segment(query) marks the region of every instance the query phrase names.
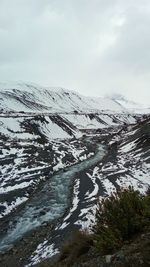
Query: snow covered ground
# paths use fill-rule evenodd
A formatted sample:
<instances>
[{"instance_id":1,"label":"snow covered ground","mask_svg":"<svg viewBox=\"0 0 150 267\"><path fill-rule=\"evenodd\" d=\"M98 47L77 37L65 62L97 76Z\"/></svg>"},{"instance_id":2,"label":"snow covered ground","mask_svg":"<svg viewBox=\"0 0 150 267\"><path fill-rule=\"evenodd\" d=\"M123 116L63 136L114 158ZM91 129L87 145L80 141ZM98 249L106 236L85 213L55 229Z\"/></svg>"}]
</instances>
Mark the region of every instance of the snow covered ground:
<instances>
[{"instance_id":1,"label":"snow covered ground","mask_svg":"<svg viewBox=\"0 0 150 267\"><path fill-rule=\"evenodd\" d=\"M136 121L136 116L135 116L131 114L127 114L125 113L121 114L115 113L117 114L112 114L108 112L108 114L100 113L102 114L69 114L63 115L64 118L68 120L79 129L98 129L109 128L107 127L122 125L126 123L127 124L134 124Z\"/></svg>"},{"instance_id":2,"label":"snow covered ground","mask_svg":"<svg viewBox=\"0 0 150 267\"><path fill-rule=\"evenodd\" d=\"M1 218L15 210L17 206L26 202L31 194L37 187L39 183L52 175L52 173L83 160L85 160L92 152L92 150L88 149L85 143L75 137L80 137L83 135L70 123L63 119L61 120L59 116L54 116L50 117L46 116L30 116L28 117L0 117L0 166L1 164L0 173L0 218Z\"/></svg>"},{"instance_id":3,"label":"snow covered ground","mask_svg":"<svg viewBox=\"0 0 150 267\"><path fill-rule=\"evenodd\" d=\"M127 109L118 102L113 99L106 97L86 97L77 93L77 92L61 88L51 88L43 87L33 84L27 83L23 83L0 83L0 106L1 110L6 111L14 111L33 112L31 111L37 112L41 111L42 112L46 112L48 111L53 113L60 112L68 112L68 113L76 111L80 112L84 112L88 113L89 112L102 111L121 112L128 112Z\"/></svg>"},{"instance_id":4,"label":"snow covered ground","mask_svg":"<svg viewBox=\"0 0 150 267\"><path fill-rule=\"evenodd\" d=\"M44 112L48 111L53 113L60 112L65 112L82 111L86 112L100 110L111 110L117 112L123 112L125 109L119 104L112 100L108 98L96 98L86 97L78 94L78 93L61 88L46 88L31 84L23 83L0 83L0 107L5 111L20 111L29 112L36 111L36 112L40 111Z\"/></svg>"},{"instance_id":5,"label":"snow covered ground","mask_svg":"<svg viewBox=\"0 0 150 267\"><path fill-rule=\"evenodd\" d=\"M123 124L128 121L131 123L135 123L135 117L124 114L112 115L103 115L89 114L85 115L81 114L68 114L61 116L57 114L45 115L40 114L28 115L26 113L19 115L14 114L1 115L0 118L0 161L1 165L0 174L0 218L10 213L19 205L25 202L33 191L41 181L47 179L48 175L53 172L75 163L81 160L85 160L88 154L88 150L78 138L82 137L81 129L100 129Z\"/></svg>"}]
</instances>

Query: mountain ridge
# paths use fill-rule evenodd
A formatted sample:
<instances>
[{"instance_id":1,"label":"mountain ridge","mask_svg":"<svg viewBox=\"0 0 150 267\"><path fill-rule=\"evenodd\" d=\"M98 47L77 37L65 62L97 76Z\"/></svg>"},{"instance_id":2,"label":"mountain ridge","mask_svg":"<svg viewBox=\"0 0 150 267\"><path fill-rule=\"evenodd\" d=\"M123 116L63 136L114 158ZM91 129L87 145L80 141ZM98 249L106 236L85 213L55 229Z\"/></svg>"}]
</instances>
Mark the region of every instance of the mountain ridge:
<instances>
[{"instance_id":1,"label":"mountain ridge","mask_svg":"<svg viewBox=\"0 0 150 267\"><path fill-rule=\"evenodd\" d=\"M127 112L126 108L125 108L119 103L109 98L105 97L88 97L81 95L77 92L66 89L60 87L54 88L56 87L43 87L32 84L26 83L0 83L0 106L2 110L7 111L25 111L23 112L38 111L44 112L48 111L53 113L58 112L71 112L75 111L88 113L89 112L97 112L109 110L109 111L122 113Z\"/></svg>"}]
</instances>

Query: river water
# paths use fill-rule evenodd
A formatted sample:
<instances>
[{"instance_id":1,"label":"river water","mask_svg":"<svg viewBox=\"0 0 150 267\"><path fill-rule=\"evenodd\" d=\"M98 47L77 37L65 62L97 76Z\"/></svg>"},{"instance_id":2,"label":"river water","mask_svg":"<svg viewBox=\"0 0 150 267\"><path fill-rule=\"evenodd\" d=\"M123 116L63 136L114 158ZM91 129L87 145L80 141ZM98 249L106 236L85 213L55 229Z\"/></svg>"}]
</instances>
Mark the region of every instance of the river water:
<instances>
[{"instance_id":1,"label":"river water","mask_svg":"<svg viewBox=\"0 0 150 267\"><path fill-rule=\"evenodd\" d=\"M65 171L61 171L54 175L48 180L45 183L42 189L33 196L27 203L25 207L21 210L17 216L14 217L10 223L7 233L2 237L0 239L0 252L10 249L17 240L22 238L28 232L35 229L41 225L45 222L49 222L62 216L69 205L70 199L71 186L78 173L87 169L95 165L102 159L105 154L105 148L99 144L95 153L94 156L84 161L72 166L66 168Z\"/></svg>"}]
</instances>

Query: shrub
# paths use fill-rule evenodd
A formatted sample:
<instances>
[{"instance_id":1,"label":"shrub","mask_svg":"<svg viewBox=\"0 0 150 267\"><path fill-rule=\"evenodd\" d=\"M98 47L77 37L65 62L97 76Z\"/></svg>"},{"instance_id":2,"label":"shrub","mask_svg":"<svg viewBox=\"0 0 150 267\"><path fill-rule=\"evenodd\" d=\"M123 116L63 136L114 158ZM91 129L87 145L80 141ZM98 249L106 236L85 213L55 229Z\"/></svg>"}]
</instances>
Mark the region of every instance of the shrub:
<instances>
[{"instance_id":1,"label":"shrub","mask_svg":"<svg viewBox=\"0 0 150 267\"><path fill-rule=\"evenodd\" d=\"M149 201L142 195L138 191L134 191L130 186L130 188L113 194L109 197L100 201L98 205L96 216L96 224L94 227L94 238L96 246L102 254L114 252L118 248L122 245L125 240L129 240L134 235L139 232L142 231L143 227L147 225L147 211L148 203L150 203L150 196Z\"/></svg>"},{"instance_id":2,"label":"shrub","mask_svg":"<svg viewBox=\"0 0 150 267\"><path fill-rule=\"evenodd\" d=\"M145 217L146 217L148 222L150 222L150 187L149 187L146 193L146 196L144 198L144 203L146 208L145 211Z\"/></svg>"},{"instance_id":3,"label":"shrub","mask_svg":"<svg viewBox=\"0 0 150 267\"><path fill-rule=\"evenodd\" d=\"M67 257L67 266L72 266L71 264L75 262L80 256L88 252L93 243L92 238L92 236L87 233L86 232L77 230L78 231L75 231L73 235L72 240L63 246L60 257L60 261L65 260Z\"/></svg>"}]
</instances>

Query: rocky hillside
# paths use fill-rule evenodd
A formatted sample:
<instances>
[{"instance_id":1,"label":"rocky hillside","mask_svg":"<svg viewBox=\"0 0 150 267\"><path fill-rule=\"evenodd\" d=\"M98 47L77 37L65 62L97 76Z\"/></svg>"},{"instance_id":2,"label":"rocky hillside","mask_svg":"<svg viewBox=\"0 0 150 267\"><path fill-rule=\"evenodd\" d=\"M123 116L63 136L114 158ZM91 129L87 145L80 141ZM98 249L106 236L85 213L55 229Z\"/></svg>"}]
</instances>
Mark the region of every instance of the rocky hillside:
<instances>
[{"instance_id":1,"label":"rocky hillside","mask_svg":"<svg viewBox=\"0 0 150 267\"><path fill-rule=\"evenodd\" d=\"M150 166L150 122L149 115L131 113L115 100L111 100L107 98L90 98L81 96L74 92L62 89L41 88L34 85L18 83L13 85L1 84L0 95L0 162L1 166L0 175L0 252L5 251L15 246L6 257L14 256L14 266L18 267L26 265L32 266L59 253L62 243L75 228L89 229L95 222L95 214L98 197L106 197L113 191L132 184L135 189L145 192L150 184L149 180ZM18 253L14 255L14 248ZM30 235L24 239L25 234Z\"/></svg>"},{"instance_id":2,"label":"rocky hillside","mask_svg":"<svg viewBox=\"0 0 150 267\"><path fill-rule=\"evenodd\" d=\"M47 255L45 258L57 254L59 250L59 247L57 241L58 237L62 237L65 239L73 229L77 226L81 229L89 229L95 221L95 215L97 203L97 197L105 197L109 195L113 192L119 189L128 187L129 185L143 193L149 188L150 184L149 176L150 170L150 118L133 126L128 126L123 128L117 132L113 133L108 144L108 152L102 160L98 162L92 167L92 166L82 173L82 176L78 176L75 183L74 192L71 207L65 215L60 224L56 228L57 238L50 238L50 242L40 244L31 257L31 265L44 259L43 255ZM103 139L108 141L108 137Z\"/></svg>"},{"instance_id":3,"label":"rocky hillside","mask_svg":"<svg viewBox=\"0 0 150 267\"><path fill-rule=\"evenodd\" d=\"M0 161L1 165L0 176L0 217L9 214L21 204L27 201L30 195L37 187L39 183L47 178L49 174L56 170L75 163L86 158L93 151L88 149L83 141L79 140L85 133L90 133L95 134L102 130L110 127L119 126L126 124L134 124L137 120L138 116L126 113L123 107L112 100L106 99L94 99L81 96L74 92L58 88L49 89L38 87L34 85L21 83L8 85L7 83L0 84L0 106L1 110L0 117ZM104 110L100 112L101 109L106 109ZM71 139L76 138L76 141Z\"/></svg>"},{"instance_id":4,"label":"rocky hillside","mask_svg":"<svg viewBox=\"0 0 150 267\"><path fill-rule=\"evenodd\" d=\"M2 258L2 262L8 263L9 257L14 260L14 266L33 266L56 255L58 255L64 240L66 240L75 229L89 229L95 222L95 214L97 202L97 197L105 197L117 190L131 185L142 193L146 191L150 185L149 177L150 169L150 118L146 119L134 125L127 125L120 128L113 128L109 133L104 130L99 134L92 135L84 147L81 140L80 147L76 147L79 143L72 139L71 146L69 149L68 142L63 144L68 146L66 154L61 153L66 157L69 150L75 148L79 156L77 160L82 160L90 156L88 153L94 153L94 158L90 160L86 161L84 165L79 164L75 169L66 170L61 176L57 175L56 178L62 178L60 182L65 182L64 186L60 191L63 196L58 203L58 197L55 206L55 212L57 205L64 205L65 198L63 192L67 186L66 181L67 177L72 177L74 179L72 196L69 202L69 207L61 218L53 224L47 222L39 227L32 236L28 236L20 241L7 255ZM51 201L43 212L40 211L39 207L43 208L37 198L43 200L42 194L48 194L49 185L51 189L51 182L49 180L47 189L39 190L37 194L33 195L26 206L20 213L20 215L14 215L14 221L12 225L16 223L16 228L9 230L7 238L2 240L6 244L12 241L12 237L21 231L26 223L27 210L30 212L32 223L41 222L50 217L53 211L51 209L53 205ZM64 149L61 143L61 148L55 145L55 153ZM96 147L100 143L99 152ZM2 227L7 227L7 221ZM78 153L77 149L84 152ZM86 149L88 154L85 157ZM21 216L18 224L18 217ZM91 147L87 146L91 142ZM22 260L20 263L20 256ZM61 188L56 184L59 189Z\"/></svg>"}]
</instances>

